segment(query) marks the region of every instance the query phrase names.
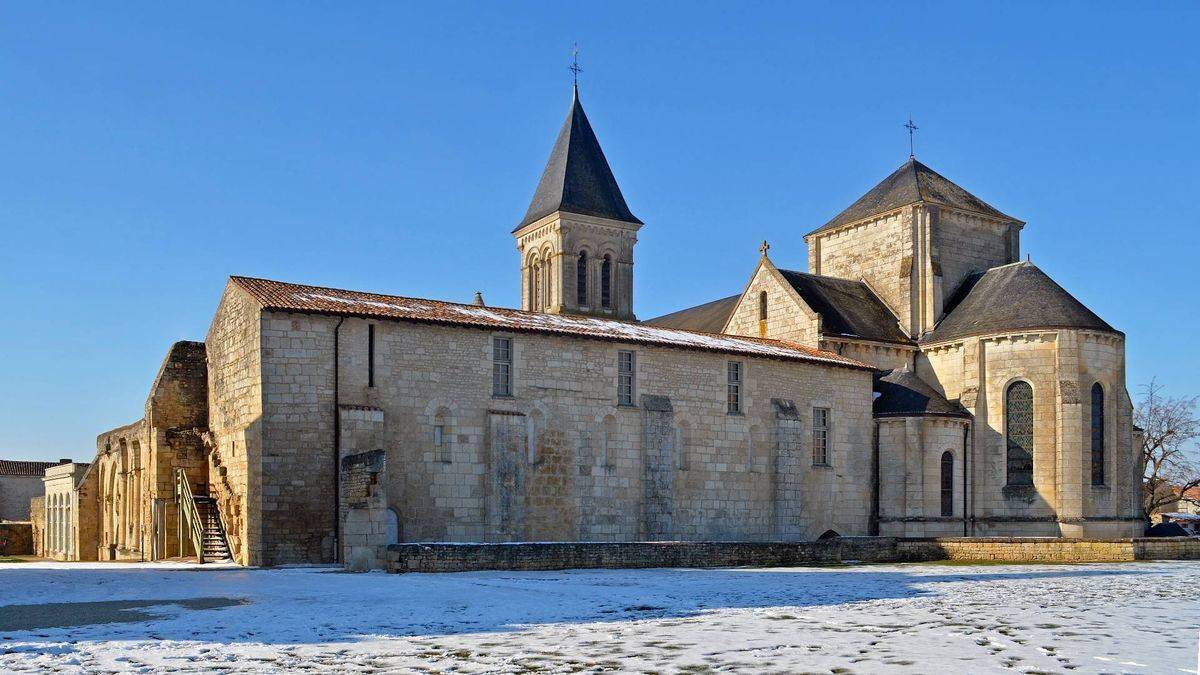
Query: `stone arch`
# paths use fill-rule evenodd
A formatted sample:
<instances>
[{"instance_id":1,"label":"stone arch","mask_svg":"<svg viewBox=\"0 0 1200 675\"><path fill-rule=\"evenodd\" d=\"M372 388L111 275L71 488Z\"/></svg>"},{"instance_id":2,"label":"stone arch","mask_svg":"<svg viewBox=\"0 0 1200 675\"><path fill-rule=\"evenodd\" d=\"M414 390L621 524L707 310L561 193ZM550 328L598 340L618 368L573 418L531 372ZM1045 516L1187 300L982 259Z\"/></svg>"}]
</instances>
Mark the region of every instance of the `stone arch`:
<instances>
[{"instance_id":1,"label":"stone arch","mask_svg":"<svg viewBox=\"0 0 1200 675\"><path fill-rule=\"evenodd\" d=\"M838 532L832 529L828 529L819 536L817 540L822 541L838 538L842 537Z\"/></svg>"},{"instance_id":2,"label":"stone arch","mask_svg":"<svg viewBox=\"0 0 1200 675\"><path fill-rule=\"evenodd\" d=\"M388 507L386 515L386 522L387 544L396 544L402 542L402 532L400 515L398 510L394 507Z\"/></svg>"},{"instance_id":3,"label":"stone arch","mask_svg":"<svg viewBox=\"0 0 1200 675\"><path fill-rule=\"evenodd\" d=\"M527 267L528 271L528 293L529 299L528 310L533 311L539 311L542 307L542 263L541 256L539 251L533 251L530 255L529 263Z\"/></svg>"}]
</instances>

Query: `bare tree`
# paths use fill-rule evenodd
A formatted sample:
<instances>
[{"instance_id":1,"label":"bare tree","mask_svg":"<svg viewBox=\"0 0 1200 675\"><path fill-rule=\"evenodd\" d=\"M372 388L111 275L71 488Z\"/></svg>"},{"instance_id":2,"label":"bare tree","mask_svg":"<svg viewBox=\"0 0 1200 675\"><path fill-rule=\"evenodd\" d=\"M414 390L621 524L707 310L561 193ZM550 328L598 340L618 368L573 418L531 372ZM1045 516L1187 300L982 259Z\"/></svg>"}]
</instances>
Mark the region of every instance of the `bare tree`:
<instances>
[{"instance_id":1,"label":"bare tree","mask_svg":"<svg viewBox=\"0 0 1200 675\"><path fill-rule=\"evenodd\" d=\"M1144 387L1142 398L1135 410L1134 423L1142 429L1143 491L1143 506L1146 519L1158 509L1177 500L1179 492L1200 487L1200 462L1196 455L1196 442L1200 437L1200 419L1196 412L1200 396L1186 397L1169 397L1164 394L1164 388L1153 380Z\"/></svg>"}]
</instances>

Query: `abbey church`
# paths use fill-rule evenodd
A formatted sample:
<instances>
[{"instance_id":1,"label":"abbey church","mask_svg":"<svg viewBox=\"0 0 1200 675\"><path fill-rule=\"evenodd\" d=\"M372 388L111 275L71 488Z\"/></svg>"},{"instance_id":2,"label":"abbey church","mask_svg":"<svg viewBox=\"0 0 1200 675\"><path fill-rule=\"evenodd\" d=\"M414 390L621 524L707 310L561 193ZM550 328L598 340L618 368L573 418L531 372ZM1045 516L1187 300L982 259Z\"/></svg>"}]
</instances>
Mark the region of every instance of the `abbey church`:
<instances>
[{"instance_id":1,"label":"abbey church","mask_svg":"<svg viewBox=\"0 0 1200 675\"><path fill-rule=\"evenodd\" d=\"M99 434L94 462L60 467L47 480L47 527L53 557L84 560L155 559L195 551L252 565L341 562L359 568L382 567L387 545L400 542L611 541L797 541L837 535L1125 537L1141 535L1141 477L1125 380L1124 336L1021 256L1022 221L990 205L913 158L840 213L807 234L808 270L779 269L766 246L743 286L705 304L639 322L634 312L636 242L642 226L619 187L576 93L527 211L514 230L520 310L407 297L400 288L355 291L247 277L228 279L204 342L177 342L164 360L139 421Z\"/></svg>"}]
</instances>

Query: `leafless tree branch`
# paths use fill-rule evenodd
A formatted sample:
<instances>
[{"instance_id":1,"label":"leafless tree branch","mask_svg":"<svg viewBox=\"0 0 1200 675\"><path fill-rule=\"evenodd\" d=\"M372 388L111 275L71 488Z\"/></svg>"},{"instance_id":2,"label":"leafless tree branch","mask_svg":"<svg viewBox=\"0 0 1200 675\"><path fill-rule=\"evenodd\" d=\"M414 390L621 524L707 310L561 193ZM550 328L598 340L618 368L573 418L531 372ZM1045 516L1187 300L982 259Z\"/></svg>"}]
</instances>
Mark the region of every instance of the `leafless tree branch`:
<instances>
[{"instance_id":1,"label":"leafless tree branch","mask_svg":"<svg viewBox=\"0 0 1200 675\"><path fill-rule=\"evenodd\" d=\"M1197 441L1200 437L1200 419L1196 411L1200 396L1184 397L1170 397L1165 395L1163 387L1153 380L1143 388L1143 395L1135 410L1134 423L1142 429L1143 491L1143 508L1147 518L1158 509L1177 500L1178 494L1200 486L1200 462L1197 458Z\"/></svg>"}]
</instances>

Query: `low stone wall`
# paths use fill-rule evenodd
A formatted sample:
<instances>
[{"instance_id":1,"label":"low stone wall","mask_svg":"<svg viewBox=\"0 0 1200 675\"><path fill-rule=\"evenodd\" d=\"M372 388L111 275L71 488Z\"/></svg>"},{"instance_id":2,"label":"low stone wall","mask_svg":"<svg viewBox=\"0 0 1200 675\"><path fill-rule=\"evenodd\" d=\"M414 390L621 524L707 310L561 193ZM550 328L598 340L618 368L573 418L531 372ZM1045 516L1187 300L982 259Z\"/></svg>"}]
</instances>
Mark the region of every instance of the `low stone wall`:
<instances>
[{"instance_id":1,"label":"low stone wall","mask_svg":"<svg viewBox=\"0 0 1200 675\"><path fill-rule=\"evenodd\" d=\"M32 524L28 522L5 522L0 524L0 555L34 555Z\"/></svg>"},{"instance_id":2,"label":"low stone wall","mask_svg":"<svg viewBox=\"0 0 1200 675\"><path fill-rule=\"evenodd\" d=\"M1122 562L1139 560L1200 559L1200 538L1179 539L1165 538L1094 540L1039 538L922 538L848 537L820 541L802 542L693 542L549 543L409 543L388 546L388 570L394 572L449 572L491 570L550 570L590 568L721 567L779 567L838 562L914 562L945 561L1078 563L1087 562Z\"/></svg>"}]
</instances>

